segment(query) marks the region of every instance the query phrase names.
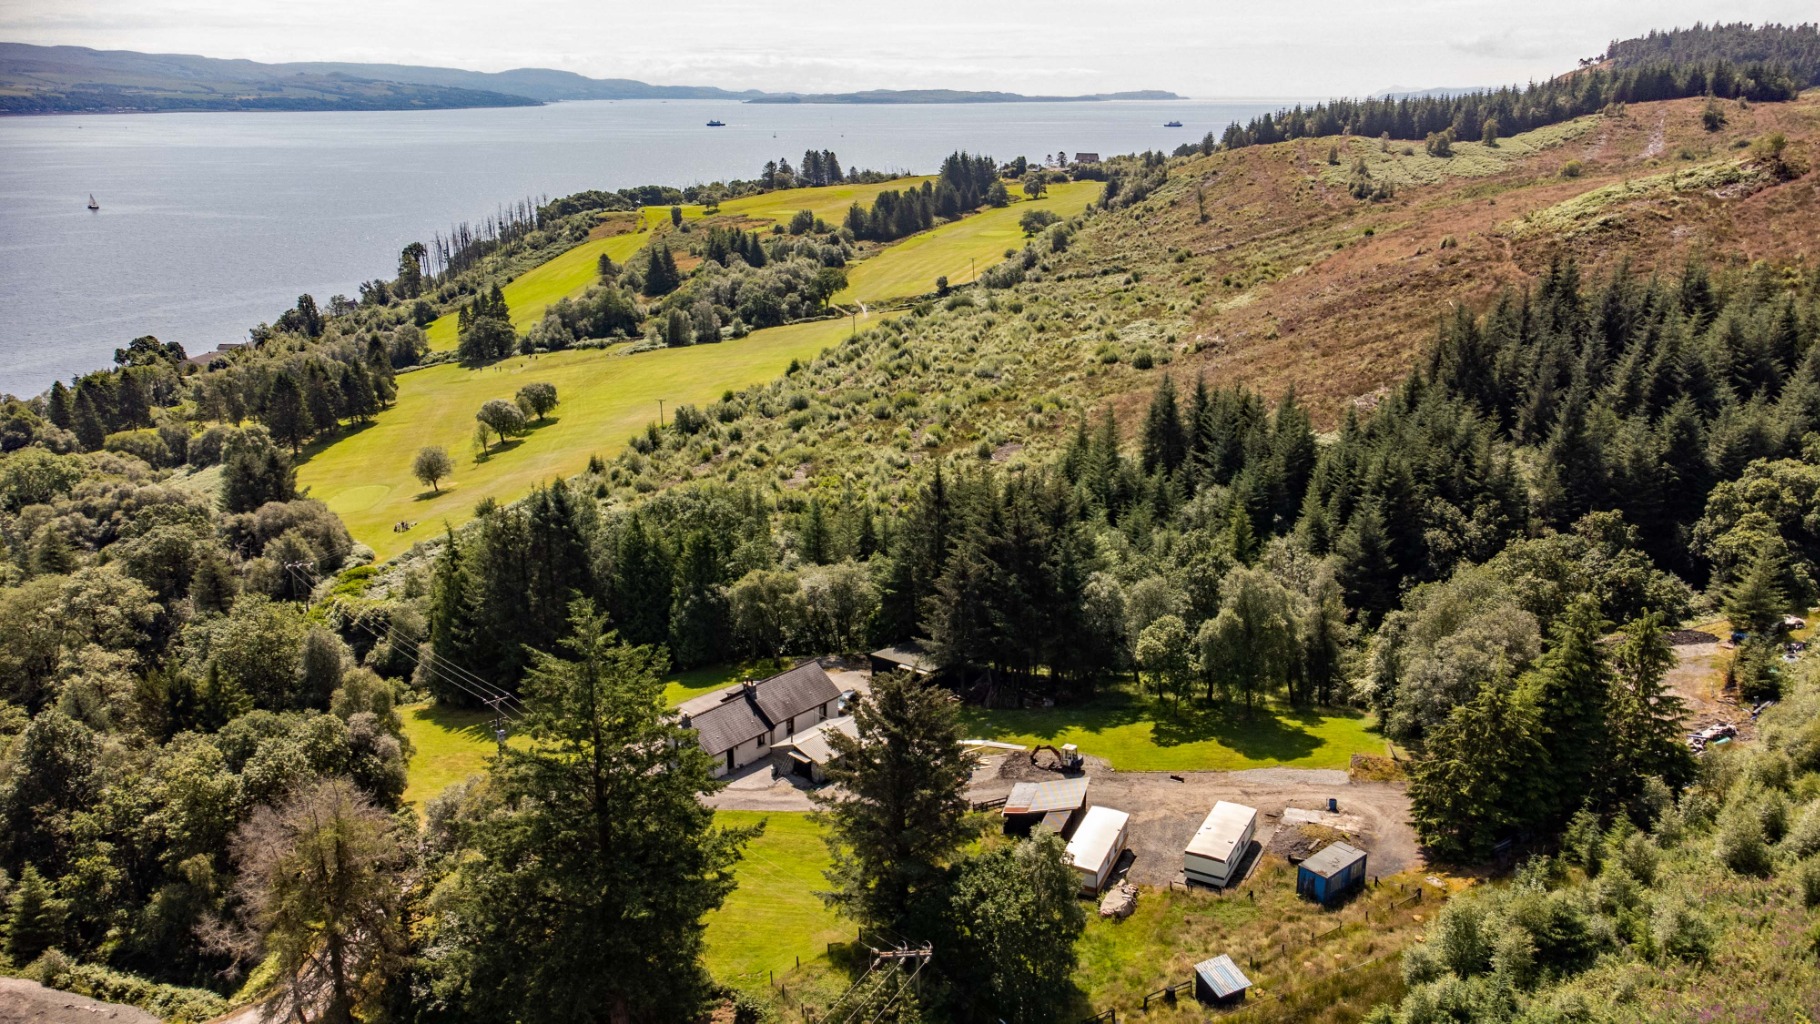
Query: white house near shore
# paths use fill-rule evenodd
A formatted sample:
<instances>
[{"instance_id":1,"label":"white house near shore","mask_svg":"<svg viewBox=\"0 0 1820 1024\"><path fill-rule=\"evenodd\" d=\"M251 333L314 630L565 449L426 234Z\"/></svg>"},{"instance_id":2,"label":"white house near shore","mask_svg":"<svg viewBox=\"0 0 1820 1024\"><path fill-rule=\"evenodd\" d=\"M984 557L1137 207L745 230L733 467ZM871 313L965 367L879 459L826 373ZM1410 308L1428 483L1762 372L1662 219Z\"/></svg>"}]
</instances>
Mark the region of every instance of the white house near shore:
<instances>
[{"instance_id":1,"label":"white house near shore","mask_svg":"<svg viewBox=\"0 0 1820 1024\"><path fill-rule=\"evenodd\" d=\"M763 680L742 682L737 686L687 702L678 709L680 726L694 730L703 749L717 760L716 777L723 776L769 756L773 745L810 726L827 720L837 712L841 692L818 663L812 661Z\"/></svg>"}]
</instances>

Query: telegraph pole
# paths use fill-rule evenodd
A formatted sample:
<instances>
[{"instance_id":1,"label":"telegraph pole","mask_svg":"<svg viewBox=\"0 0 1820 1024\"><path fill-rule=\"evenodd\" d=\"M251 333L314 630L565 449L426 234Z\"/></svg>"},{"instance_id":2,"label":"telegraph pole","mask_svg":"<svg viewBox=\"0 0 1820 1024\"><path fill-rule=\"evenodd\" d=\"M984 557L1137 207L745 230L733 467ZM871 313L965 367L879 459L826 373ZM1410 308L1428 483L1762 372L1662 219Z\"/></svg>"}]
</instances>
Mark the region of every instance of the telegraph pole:
<instances>
[{"instance_id":1,"label":"telegraph pole","mask_svg":"<svg viewBox=\"0 0 1820 1024\"><path fill-rule=\"evenodd\" d=\"M660 428L664 427L664 400L659 398L658 402L660 409Z\"/></svg>"}]
</instances>

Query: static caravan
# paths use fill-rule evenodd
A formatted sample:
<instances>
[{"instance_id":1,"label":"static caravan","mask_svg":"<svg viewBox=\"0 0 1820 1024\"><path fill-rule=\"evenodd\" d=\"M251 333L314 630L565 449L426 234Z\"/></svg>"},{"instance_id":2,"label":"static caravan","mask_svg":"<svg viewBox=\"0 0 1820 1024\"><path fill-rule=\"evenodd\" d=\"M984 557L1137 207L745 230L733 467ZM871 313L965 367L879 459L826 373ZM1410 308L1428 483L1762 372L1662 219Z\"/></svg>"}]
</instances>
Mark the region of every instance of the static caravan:
<instances>
[{"instance_id":1,"label":"static caravan","mask_svg":"<svg viewBox=\"0 0 1820 1024\"><path fill-rule=\"evenodd\" d=\"M1105 886L1126 845L1129 815L1125 812L1102 806L1090 807L1065 848L1068 860L1080 876L1082 895L1095 895Z\"/></svg>"},{"instance_id":2,"label":"static caravan","mask_svg":"<svg viewBox=\"0 0 1820 1024\"><path fill-rule=\"evenodd\" d=\"M1248 851L1254 833L1257 811L1253 808L1220 800L1214 807L1186 847L1184 858L1184 869L1187 880L1215 887L1224 887L1237 880L1237 870Z\"/></svg>"}]
</instances>

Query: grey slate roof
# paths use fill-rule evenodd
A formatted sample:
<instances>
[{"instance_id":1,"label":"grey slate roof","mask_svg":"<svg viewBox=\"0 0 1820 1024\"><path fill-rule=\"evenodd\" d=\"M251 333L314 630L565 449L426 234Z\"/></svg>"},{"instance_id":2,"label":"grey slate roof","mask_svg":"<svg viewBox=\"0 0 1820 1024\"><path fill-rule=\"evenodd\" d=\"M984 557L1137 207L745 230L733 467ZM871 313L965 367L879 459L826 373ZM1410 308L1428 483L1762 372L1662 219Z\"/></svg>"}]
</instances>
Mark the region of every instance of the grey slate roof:
<instances>
[{"instance_id":1,"label":"grey slate roof","mask_svg":"<svg viewBox=\"0 0 1820 1024\"><path fill-rule=\"evenodd\" d=\"M839 697L840 691L816 662L809 663L759 682L750 687L741 686L729 689L720 704L689 715L688 727L697 730L699 744L711 755L717 756L782 724Z\"/></svg>"}]
</instances>

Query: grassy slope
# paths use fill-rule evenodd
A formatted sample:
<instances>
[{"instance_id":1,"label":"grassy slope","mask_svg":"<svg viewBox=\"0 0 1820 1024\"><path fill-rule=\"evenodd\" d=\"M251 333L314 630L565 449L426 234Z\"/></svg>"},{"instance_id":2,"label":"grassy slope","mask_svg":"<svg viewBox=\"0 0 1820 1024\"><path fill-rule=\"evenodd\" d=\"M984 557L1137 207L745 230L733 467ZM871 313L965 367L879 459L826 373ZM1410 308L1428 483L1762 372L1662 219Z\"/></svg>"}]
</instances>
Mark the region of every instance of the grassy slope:
<instances>
[{"instance_id":1,"label":"grassy slope","mask_svg":"<svg viewBox=\"0 0 1820 1024\"><path fill-rule=\"evenodd\" d=\"M987 710L970 707L963 712L967 736L1030 745L1076 743L1085 754L1106 758L1116 769L1138 771L1237 770L1262 767L1347 768L1353 753L1383 754L1386 743L1369 716L1353 710L1304 710L1271 706L1248 712L1239 707L1209 710L1187 704L1176 714L1145 699L1114 693L1085 706L1035 710Z\"/></svg>"},{"instance_id":2,"label":"grassy slope","mask_svg":"<svg viewBox=\"0 0 1820 1024\"><path fill-rule=\"evenodd\" d=\"M535 484L579 472L591 452L616 452L632 433L656 417L660 398L673 410L678 404L712 402L724 392L778 377L792 360L808 360L851 330L846 320L812 322L758 332L738 341L625 356L601 351L575 351L511 359L476 371L448 363L400 376L398 402L369 425L315 452L299 469L299 482L341 517L355 538L387 559L470 518L474 504L486 496L509 502L527 494ZM481 462L471 455L475 410L489 398L511 398L519 387L536 380L556 384L561 403L547 422ZM409 469L418 448L434 444L446 447L458 465L452 478L442 483L440 495L419 486ZM409 532L393 532L394 523L412 522Z\"/></svg>"},{"instance_id":3,"label":"grassy slope","mask_svg":"<svg viewBox=\"0 0 1820 1024\"><path fill-rule=\"evenodd\" d=\"M486 773L487 763L497 748L490 727L491 712L451 708L431 703L401 708L405 734L414 748L408 767L404 801L420 809L449 785Z\"/></svg>"},{"instance_id":4,"label":"grassy slope","mask_svg":"<svg viewBox=\"0 0 1820 1024\"><path fill-rule=\"evenodd\" d=\"M1033 208L1049 210L1065 218L1080 213L1105 187L1098 182L1076 182L1053 186L1044 198L1015 202L1003 208L992 209L911 237L850 268L848 287L833 298L836 303L876 302L933 292L937 276L947 276L955 286L973 281L974 268L982 272L1002 259L1006 250L1021 248L1026 238L1017 224L1023 213Z\"/></svg>"},{"instance_id":5,"label":"grassy slope","mask_svg":"<svg viewBox=\"0 0 1820 1024\"><path fill-rule=\"evenodd\" d=\"M640 233L628 233L587 241L534 268L505 285L503 289L514 327L521 333L536 324L548 306L562 298L578 294L597 279L599 255L607 254L617 263L623 263L640 249L650 236ZM454 350L456 344L456 314L448 314L432 322L425 331L432 351Z\"/></svg>"}]
</instances>

